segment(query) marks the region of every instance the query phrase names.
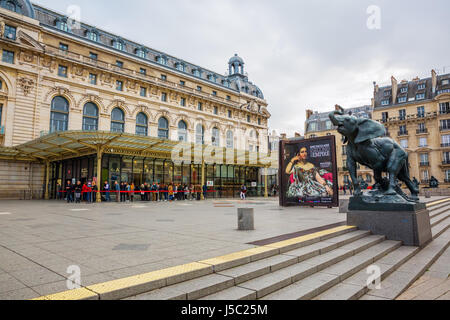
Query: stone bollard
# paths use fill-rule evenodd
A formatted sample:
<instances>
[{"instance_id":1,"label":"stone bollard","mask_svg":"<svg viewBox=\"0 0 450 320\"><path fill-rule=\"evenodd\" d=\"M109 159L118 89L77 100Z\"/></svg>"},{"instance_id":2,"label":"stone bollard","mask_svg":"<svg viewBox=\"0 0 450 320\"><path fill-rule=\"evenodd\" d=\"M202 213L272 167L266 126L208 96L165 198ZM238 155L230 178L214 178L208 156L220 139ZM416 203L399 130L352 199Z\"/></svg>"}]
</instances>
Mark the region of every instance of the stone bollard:
<instances>
[{"instance_id":1,"label":"stone bollard","mask_svg":"<svg viewBox=\"0 0 450 320\"><path fill-rule=\"evenodd\" d=\"M425 190L425 197L428 198L426 199L431 198L431 191L429 190Z\"/></svg>"},{"instance_id":2,"label":"stone bollard","mask_svg":"<svg viewBox=\"0 0 450 320\"><path fill-rule=\"evenodd\" d=\"M238 230L243 231L254 230L254 209L252 208L238 208Z\"/></svg>"},{"instance_id":3,"label":"stone bollard","mask_svg":"<svg viewBox=\"0 0 450 320\"><path fill-rule=\"evenodd\" d=\"M349 200L345 199L346 200L340 200L339 213L348 213Z\"/></svg>"}]
</instances>

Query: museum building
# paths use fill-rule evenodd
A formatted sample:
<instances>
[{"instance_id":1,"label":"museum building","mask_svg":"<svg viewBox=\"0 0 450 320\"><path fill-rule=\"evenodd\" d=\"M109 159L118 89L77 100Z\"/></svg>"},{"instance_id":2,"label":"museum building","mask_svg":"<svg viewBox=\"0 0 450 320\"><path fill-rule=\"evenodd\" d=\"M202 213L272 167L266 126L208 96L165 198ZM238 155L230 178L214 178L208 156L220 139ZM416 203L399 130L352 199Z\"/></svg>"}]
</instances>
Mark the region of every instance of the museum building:
<instances>
[{"instance_id":1,"label":"museum building","mask_svg":"<svg viewBox=\"0 0 450 320\"><path fill-rule=\"evenodd\" d=\"M72 20L67 16L22 0L0 0L0 198L56 197L56 184L74 180L87 181L132 182L136 185L154 182L208 185L215 196L229 197L238 195L240 186L245 183L251 196L267 196L267 190L276 180L276 175L269 176L270 169L278 168L277 154L270 154L268 147L268 105L260 88L250 81L244 67L244 60L236 54L228 61L228 73L223 75L87 24Z\"/></svg>"}]
</instances>

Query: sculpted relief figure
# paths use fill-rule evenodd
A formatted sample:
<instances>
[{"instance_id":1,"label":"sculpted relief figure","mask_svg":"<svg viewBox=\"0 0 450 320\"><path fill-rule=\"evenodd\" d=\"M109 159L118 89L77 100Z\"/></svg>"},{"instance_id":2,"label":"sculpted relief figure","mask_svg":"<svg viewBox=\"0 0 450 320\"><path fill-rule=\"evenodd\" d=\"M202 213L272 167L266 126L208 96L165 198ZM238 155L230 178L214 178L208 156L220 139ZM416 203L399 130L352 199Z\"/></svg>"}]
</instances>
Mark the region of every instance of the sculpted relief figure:
<instances>
[{"instance_id":1,"label":"sculpted relief figure","mask_svg":"<svg viewBox=\"0 0 450 320\"><path fill-rule=\"evenodd\" d=\"M345 137L345 143L348 143L347 148L347 164L355 189L355 196L362 196L361 186L357 178L357 163L370 168L374 171L375 183L373 190L370 194L379 198L392 199L388 201L396 202L398 198L391 196L399 196L408 201L418 201L419 188L410 180L408 154L399 144L390 138L385 137L386 133L385 127L381 124L370 119L356 117L344 114L343 109L339 106L335 106L341 111L335 111L330 113L329 117L334 125L338 127L338 132ZM397 179L405 183L411 193L411 197L408 198L396 184ZM389 180L381 178L383 173L389 174Z\"/></svg>"}]
</instances>

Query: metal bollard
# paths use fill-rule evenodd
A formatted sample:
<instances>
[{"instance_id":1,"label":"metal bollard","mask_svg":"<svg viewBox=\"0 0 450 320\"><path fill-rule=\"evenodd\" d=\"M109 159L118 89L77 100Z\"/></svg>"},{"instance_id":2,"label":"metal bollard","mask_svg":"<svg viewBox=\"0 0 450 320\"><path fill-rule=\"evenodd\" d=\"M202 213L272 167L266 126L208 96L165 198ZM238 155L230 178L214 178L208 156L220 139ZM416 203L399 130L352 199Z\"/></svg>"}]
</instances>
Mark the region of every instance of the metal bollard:
<instances>
[{"instance_id":1,"label":"metal bollard","mask_svg":"<svg viewBox=\"0 0 450 320\"><path fill-rule=\"evenodd\" d=\"M243 231L254 230L254 209L252 208L238 208L238 230Z\"/></svg>"}]
</instances>

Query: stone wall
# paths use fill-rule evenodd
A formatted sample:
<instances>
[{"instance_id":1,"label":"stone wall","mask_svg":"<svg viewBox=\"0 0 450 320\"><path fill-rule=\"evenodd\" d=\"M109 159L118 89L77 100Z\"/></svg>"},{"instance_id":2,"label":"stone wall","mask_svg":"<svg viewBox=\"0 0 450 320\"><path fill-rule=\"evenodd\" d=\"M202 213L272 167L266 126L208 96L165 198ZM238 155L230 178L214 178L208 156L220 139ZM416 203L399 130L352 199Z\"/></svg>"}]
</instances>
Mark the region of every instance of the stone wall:
<instances>
[{"instance_id":1,"label":"stone wall","mask_svg":"<svg viewBox=\"0 0 450 320\"><path fill-rule=\"evenodd\" d=\"M0 200L11 199L38 199L42 198L45 173L45 166L40 164L33 164L26 162L8 161L0 160Z\"/></svg>"}]
</instances>

